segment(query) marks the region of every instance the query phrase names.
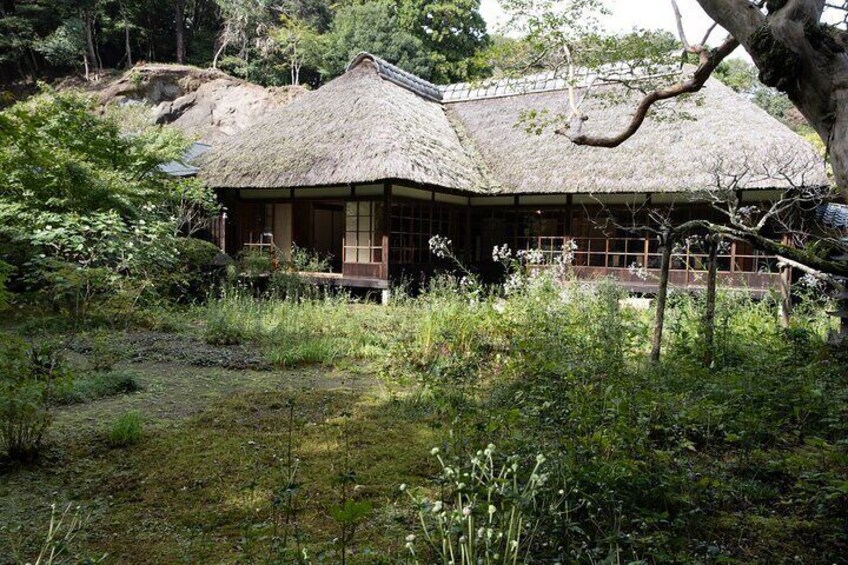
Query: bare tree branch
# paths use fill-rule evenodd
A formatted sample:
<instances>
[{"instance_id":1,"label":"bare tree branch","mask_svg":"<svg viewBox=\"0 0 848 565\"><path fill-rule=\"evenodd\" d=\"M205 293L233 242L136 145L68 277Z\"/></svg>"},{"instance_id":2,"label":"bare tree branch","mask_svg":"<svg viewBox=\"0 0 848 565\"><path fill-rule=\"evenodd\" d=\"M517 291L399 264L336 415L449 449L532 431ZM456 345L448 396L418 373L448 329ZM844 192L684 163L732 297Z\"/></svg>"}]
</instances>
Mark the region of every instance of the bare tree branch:
<instances>
[{"instance_id":1,"label":"bare tree branch","mask_svg":"<svg viewBox=\"0 0 848 565\"><path fill-rule=\"evenodd\" d=\"M689 79L671 86L655 90L647 94L638 105L629 125L619 134L609 137L600 136L596 137L584 134L568 134L566 130L558 130L558 133L568 135L572 142L578 145L612 148L619 146L635 134L643 124L650 110L656 103L686 94L696 93L702 89L719 64L739 46L739 41L729 36L719 48L709 50L701 46L698 52L700 60L699 66Z\"/></svg>"}]
</instances>

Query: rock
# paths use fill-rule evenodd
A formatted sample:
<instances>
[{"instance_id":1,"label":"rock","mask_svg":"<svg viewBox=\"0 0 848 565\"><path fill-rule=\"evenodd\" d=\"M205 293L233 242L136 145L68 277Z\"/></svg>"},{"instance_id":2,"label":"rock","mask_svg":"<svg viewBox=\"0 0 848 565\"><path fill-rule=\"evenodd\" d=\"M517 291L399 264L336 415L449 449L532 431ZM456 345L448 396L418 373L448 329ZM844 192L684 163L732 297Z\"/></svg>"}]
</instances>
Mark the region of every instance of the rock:
<instances>
[{"instance_id":1,"label":"rock","mask_svg":"<svg viewBox=\"0 0 848 565\"><path fill-rule=\"evenodd\" d=\"M261 120L266 113L287 104L308 90L303 87L287 87L267 88L238 79L214 69L201 69L185 65L141 65L132 69L101 91L100 100L102 105L113 104L142 103L151 106L152 121L157 124L168 124L181 130L189 136L205 143L212 144L219 140L251 126Z\"/></svg>"}]
</instances>

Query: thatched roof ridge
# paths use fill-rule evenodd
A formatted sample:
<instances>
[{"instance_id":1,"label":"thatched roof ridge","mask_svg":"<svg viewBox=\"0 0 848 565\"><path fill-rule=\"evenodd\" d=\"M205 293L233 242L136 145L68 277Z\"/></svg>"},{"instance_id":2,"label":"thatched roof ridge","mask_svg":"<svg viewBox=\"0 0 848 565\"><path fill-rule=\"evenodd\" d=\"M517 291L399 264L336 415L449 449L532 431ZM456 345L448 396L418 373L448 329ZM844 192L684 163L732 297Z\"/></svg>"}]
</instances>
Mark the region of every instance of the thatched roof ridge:
<instances>
[{"instance_id":1,"label":"thatched roof ridge","mask_svg":"<svg viewBox=\"0 0 848 565\"><path fill-rule=\"evenodd\" d=\"M709 190L716 182L709 172L711 164L719 159L727 168L779 160L791 160L793 164L808 163L803 176L792 179L797 185L816 186L828 184L823 161L809 143L755 105L715 79L711 79L702 92L694 96L669 101L661 113L654 112L634 137L615 149L576 146L567 137L547 128L539 135L531 134L519 120L523 111L534 110L552 116L566 112L567 95L559 89L449 103L446 107L453 120L462 124L476 144L482 157L506 193L664 193ZM593 88L582 108L590 119L583 127L586 133L607 134L619 131L628 123L640 96L637 92L629 99L610 99L610 95L617 86ZM789 183L782 179L751 175L746 189L789 188Z\"/></svg>"},{"instance_id":2,"label":"thatched roof ridge","mask_svg":"<svg viewBox=\"0 0 848 565\"><path fill-rule=\"evenodd\" d=\"M828 183L822 161L811 145L751 102L713 78L700 94L665 102L666 111L654 112L635 136L614 150L577 146L549 128L540 135L529 134L520 122L521 111L534 110L554 115L565 111L567 85L557 75L535 75L531 77L437 87L365 52L356 57L345 74L268 116L260 125L234 135L202 157L198 164L207 185L219 188L278 188L339 185L399 180L477 194L660 193L701 191L713 188L715 180L708 171L710 161L720 161L729 168L742 157L746 163L765 163L777 157L797 163L812 163L789 181L750 174L746 189L785 188L791 184L816 186ZM590 118L585 127L588 133L618 132L630 119L639 94L622 101L620 86L606 86L589 90L583 109ZM678 117L669 119L669 108Z\"/></svg>"},{"instance_id":3,"label":"thatched roof ridge","mask_svg":"<svg viewBox=\"0 0 848 565\"><path fill-rule=\"evenodd\" d=\"M199 163L203 171L200 176L209 186L223 188L272 188L338 185L398 179L464 191L479 191L486 184L480 177L475 164L466 153L441 104L382 77L380 69L387 70L375 58L363 57L341 77L328 83L318 90L304 95L272 114L259 126L234 135L204 156Z\"/></svg>"},{"instance_id":4,"label":"thatched roof ridge","mask_svg":"<svg viewBox=\"0 0 848 565\"><path fill-rule=\"evenodd\" d=\"M435 101L442 101L442 94L439 87L380 58L366 52L360 52L347 67L346 72L351 70L366 60L372 63L380 76L425 98Z\"/></svg>"}]
</instances>

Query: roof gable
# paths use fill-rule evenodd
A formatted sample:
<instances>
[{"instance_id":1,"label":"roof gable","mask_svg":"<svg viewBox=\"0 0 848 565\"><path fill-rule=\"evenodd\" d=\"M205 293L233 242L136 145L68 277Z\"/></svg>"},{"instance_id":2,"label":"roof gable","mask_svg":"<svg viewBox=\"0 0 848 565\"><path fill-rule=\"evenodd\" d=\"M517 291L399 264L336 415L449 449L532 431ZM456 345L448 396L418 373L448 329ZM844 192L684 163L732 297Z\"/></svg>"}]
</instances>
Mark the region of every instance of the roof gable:
<instances>
[{"instance_id":1,"label":"roof gable","mask_svg":"<svg viewBox=\"0 0 848 565\"><path fill-rule=\"evenodd\" d=\"M209 186L235 188L272 188L318 186L374 182L390 179L400 179L458 190L477 191L484 184L474 163L466 153L441 104L383 77L380 73L380 63L364 57L346 73L315 91L302 95L290 104L269 115L262 124L234 135L201 158L202 177Z\"/></svg>"}]
</instances>

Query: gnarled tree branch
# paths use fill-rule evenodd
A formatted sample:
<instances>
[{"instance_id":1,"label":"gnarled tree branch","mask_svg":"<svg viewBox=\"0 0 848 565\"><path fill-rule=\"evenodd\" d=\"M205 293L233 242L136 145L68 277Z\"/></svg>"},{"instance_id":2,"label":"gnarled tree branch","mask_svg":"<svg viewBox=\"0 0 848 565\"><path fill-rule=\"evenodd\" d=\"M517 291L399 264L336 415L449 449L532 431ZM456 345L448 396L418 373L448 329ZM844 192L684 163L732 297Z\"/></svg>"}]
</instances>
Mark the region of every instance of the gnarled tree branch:
<instances>
[{"instance_id":1,"label":"gnarled tree branch","mask_svg":"<svg viewBox=\"0 0 848 565\"><path fill-rule=\"evenodd\" d=\"M739 42L733 37L728 37L720 47L710 50L702 46L688 47L687 52L697 52L700 60L699 66L689 79L671 86L655 90L647 94L638 105L631 121L624 131L614 136L606 137L581 134L569 136L572 142L578 145L612 148L619 146L635 134L643 124L651 108L658 102L693 93L700 91L721 62L727 57L739 46Z\"/></svg>"}]
</instances>

